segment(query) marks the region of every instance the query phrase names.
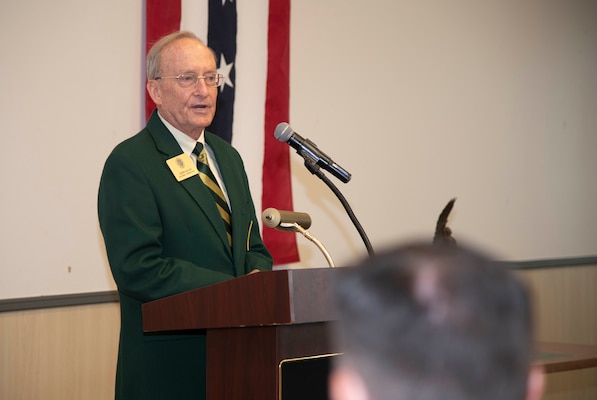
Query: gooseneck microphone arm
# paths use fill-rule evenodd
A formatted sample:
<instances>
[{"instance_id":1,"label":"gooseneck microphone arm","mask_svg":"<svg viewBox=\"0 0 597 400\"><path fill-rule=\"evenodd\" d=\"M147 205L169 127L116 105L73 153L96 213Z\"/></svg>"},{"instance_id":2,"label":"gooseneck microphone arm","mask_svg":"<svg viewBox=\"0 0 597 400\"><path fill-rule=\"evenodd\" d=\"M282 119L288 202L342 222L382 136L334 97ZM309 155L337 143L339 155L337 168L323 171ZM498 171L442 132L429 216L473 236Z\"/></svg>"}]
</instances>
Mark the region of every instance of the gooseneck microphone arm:
<instances>
[{"instance_id":1,"label":"gooseneck microphone arm","mask_svg":"<svg viewBox=\"0 0 597 400\"><path fill-rule=\"evenodd\" d=\"M306 238L316 245L320 250L324 256L330 268L334 268L335 264L333 260L328 251L320 240L319 240L313 235L299 224L294 222L292 230L300 233Z\"/></svg>"},{"instance_id":2,"label":"gooseneck microphone arm","mask_svg":"<svg viewBox=\"0 0 597 400\"><path fill-rule=\"evenodd\" d=\"M336 267L329 253L321 241L320 241L313 235L307 231L311 224L311 219L309 215L305 213L289 211L284 211L273 208L268 208L262 212L262 220L265 226L276 229L280 231L289 231L301 233L306 238L315 244L320 249L327 261L330 267Z\"/></svg>"},{"instance_id":3,"label":"gooseneck microphone arm","mask_svg":"<svg viewBox=\"0 0 597 400\"><path fill-rule=\"evenodd\" d=\"M373 256L374 252L368 237L365 232L344 196L339 190L321 170L319 165L311 160L305 159L304 165L310 172L318 177L329 187L339 200L343 206L362 239L368 252L369 256Z\"/></svg>"}]
</instances>

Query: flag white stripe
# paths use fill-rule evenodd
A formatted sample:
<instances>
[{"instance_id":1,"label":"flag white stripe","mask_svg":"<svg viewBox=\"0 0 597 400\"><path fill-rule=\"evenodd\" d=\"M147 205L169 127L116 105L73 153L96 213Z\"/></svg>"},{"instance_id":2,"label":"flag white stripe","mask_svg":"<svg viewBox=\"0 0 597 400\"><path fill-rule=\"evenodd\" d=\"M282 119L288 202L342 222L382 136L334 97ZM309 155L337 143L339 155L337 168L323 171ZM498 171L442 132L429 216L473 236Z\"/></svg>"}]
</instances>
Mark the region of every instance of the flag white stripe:
<instances>
[{"instance_id":1,"label":"flag white stripe","mask_svg":"<svg viewBox=\"0 0 597 400\"><path fill-rule=\"evenodd\" d=\"M208 1L186 0L181 0L181 17L180 30L188 30L193 32L203 41L207 44L208 30L208 17L209 5Z\"/></svg>"},{"instance_id":2,"label":"flag white stripe","mask_svg":"<svg viewBox=\"0 0 597 400\"><path fill-rule=\"evenodd\" d=\"M238 27L237 40L236 75L236 86L232 144L240 153L244 161L257 214L259 218L261 211L262 176L264 145L264 134L273 134L264 131L265 99L267 68L267 41L269 4L268 0L237 1Z\"/></svg>"}]
</instances>

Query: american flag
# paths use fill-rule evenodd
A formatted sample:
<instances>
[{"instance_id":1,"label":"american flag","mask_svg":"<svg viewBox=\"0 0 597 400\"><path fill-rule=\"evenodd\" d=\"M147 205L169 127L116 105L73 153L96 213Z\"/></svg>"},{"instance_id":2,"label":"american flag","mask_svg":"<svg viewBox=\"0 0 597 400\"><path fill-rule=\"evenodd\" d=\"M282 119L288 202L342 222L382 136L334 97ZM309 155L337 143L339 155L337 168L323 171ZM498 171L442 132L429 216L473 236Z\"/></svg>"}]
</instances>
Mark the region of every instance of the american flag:
<instances>
[{"instance_id":1,"label":"american flag","mask_svg":"<svg viewBox=\"0 0 597 400\"><path fill-rule=\"evenodd\" d=\"M234 145L234 135L233 128L235 108L244 106L235 102L237 73L244 65L237 65L237 44L242 47L242 42L237 43L237 29L239 20L243 21L243 14L238 15L235 0L146 0L146 16L145 35L146 53L160 37L180 29L191 30L207 43L215 52L218 65L218 72L224 75L225 84L219 88L217 110L214 120L208 129ZM254 138L255 143L263 146L263 154L261 210L271 207L286 210L293 210L290 171L289 149L287 145L276 140L273 135L276 124L289 120L289 86L290 0L269 0L267 11L268 30L267 37L267 71L262 71L266 77L265 84L265 103L263 119L263 131L253 133L260 136ZM263 232L264 243L273 255L275 265L291 263L299 260L295 234L266 228ZM155 106L146 93L145 113L148 118ZM245 20L249 25L252 20Z\"/></svg>"}]
</instances>

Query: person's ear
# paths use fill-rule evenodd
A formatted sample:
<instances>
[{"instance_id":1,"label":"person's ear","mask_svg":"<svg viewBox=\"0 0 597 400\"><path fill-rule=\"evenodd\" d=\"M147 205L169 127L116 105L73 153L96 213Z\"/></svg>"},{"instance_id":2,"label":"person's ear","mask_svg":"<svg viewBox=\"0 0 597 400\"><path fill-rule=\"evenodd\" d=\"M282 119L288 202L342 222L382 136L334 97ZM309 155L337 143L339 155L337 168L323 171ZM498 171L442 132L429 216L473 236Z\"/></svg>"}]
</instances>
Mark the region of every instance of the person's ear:
<instances>
[{"instance_id":1,"label":"person's ear","mask_svg":"<svg viewBox=\"0 0 597 400\"><path fill-rule=\"evenodd\" d=\"M546 378L544 368L536 365L531 368L528 379L527 384L527 391L526 400L538 400L542 398L546 382Z\"/></svg>"},{"instance_id":2,"label":"person's ear","mask_svg":"<svg viewBox=\"0 0 597 400\"><path fill-rule=\"evenodd\" d=\"M341 367L336 367L331 373L328 381L329 387L329 400L369 400L369 396L364 382L360 375L353 370Z\"/></svg>"},{"instance_id":3,"label":"person's ear","mask_svg":"<svg viewBox=\"0 0 597 400\"><path fill-rule=\"evenodd\" d=\"M156 105L160 105L162 103L161 98L161 90L160 86L156 80L148 80L147 84L146 85L147 90L151 98Z\"/></svg>"}]
</instances>

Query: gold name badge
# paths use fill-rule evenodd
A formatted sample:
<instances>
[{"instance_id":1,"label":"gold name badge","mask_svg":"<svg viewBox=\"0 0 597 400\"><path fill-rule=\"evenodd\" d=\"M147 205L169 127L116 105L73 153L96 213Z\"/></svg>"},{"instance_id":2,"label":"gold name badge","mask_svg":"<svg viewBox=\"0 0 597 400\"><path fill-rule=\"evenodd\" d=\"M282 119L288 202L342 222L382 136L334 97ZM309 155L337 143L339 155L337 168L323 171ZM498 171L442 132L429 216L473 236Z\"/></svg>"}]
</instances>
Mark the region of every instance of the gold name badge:
<instances>
[{"instance_id":1,"label":"gold name badge","mask_svg":"<svg viewBox=\"0 0 597 400\"><path fill-rule=\"evenodd\" d=\"M189 155L183 153L175 157L166 160L166 162L171 171L177 180L179 182L193 176L197 175L198 171L195 165Z\"/></svg>"}]
</instances>

